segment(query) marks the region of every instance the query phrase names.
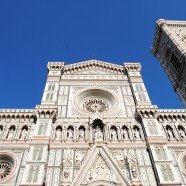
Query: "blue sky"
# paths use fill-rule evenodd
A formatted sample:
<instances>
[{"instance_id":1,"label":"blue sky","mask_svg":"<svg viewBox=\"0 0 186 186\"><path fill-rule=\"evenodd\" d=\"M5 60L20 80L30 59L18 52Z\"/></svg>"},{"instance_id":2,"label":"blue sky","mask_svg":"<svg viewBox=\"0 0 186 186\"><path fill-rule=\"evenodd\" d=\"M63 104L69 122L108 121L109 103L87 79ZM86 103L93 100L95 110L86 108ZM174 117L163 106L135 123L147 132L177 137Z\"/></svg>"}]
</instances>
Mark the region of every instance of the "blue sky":
<instances>
[{"instance_id":1,"label":"blue sky","mask_svg":"<svg viewBox=\"0 0 186 186\"><path fill-rule=\"evenodd\" d=\"M92 59L97 59L123 65L123 62L141 62L142 66L142 75L152 103L156 105L160 108L184 108L178 97L174 92L172 87L165 73L158 62L151 53L151 47L154 35L155 25L155 21L161 18L179 20L186 20L186 15L185 10L186 4L186 0L179 0L179 3L173 0L156 0L152 1L142 0L61 0L58 1L37 0L11 0L2 0L0 3L0 80L1 84L0 95L0 108L33 108L40 103L42 96L46 79L47 71L46 65L48 61L63 61L67 64Z\"/></svg>"}]
</instances>

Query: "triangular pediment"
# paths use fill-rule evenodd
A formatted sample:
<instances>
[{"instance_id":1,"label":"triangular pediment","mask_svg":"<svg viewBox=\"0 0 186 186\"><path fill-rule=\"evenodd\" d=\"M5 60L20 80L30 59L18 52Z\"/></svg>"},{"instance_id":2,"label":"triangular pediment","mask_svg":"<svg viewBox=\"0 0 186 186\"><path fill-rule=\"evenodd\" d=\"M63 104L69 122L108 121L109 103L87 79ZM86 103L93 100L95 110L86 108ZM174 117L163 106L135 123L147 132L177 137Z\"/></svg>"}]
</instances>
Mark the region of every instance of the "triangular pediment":
<instances>
[{"instance_id":1,"label":"triangular pediment","mask_svg":"<svg viewBox=\"0 0 186 186\"><path fill-rule=\"evenodd\" d=\"M89 74L96 75L108 75L121 74L125 71L123 71L123 66L114 64L112 63L105 62L97 60L88 60L90 61L86 61L73 64L67 65L65 65L64 72L64 74L79 74L86 75L84 74L91 75Z\"/></svg>"},{"instance_id":2,"label":"triangular pediment","mask_svg":"<svg viewBox=\"0 0 186 186\"><path fill-rule=\"evenodd\" d=\"M130 181L127 179L118 166L117 163L107 148L107 147L101 145L99 146L93 146L91 150L83 164L80 169L78 174L74 180L73 185L76 186L81 186L85 185L90 186L103 185L107 186L116 185L126 186L130 185Z\"/></svg>"}]
</instances>

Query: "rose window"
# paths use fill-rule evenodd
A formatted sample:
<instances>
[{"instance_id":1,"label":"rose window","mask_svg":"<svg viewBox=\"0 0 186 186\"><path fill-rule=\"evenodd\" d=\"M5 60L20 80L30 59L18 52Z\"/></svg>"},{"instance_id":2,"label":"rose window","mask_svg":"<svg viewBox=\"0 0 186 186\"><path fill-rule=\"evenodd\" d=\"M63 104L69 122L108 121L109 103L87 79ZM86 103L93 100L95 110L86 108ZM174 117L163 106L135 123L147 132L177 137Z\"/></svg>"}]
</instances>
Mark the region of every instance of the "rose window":
<instances>
[{"instance_id":1,"label":"rose window","mask_svg":"<svg viewBox=\"0 0 186 186\"><path fill-rule=\"evenodd\" d=\"M0 180L2 180L8 176L11 172L12 168L12 164L11 164L7 162L0 162Z\"/></svg>"},{"instance_id":2,"label":"rose window","mask_svg":"<svg viewBox=\"0 0 186 186\"><path fill-rule=\"evenodd\" d=\"M109 110L110 106L109 102L105 100L98 98L90 98L86 100L85 100L83 104L83 110L90 112L104 112Z\"/></svg>"},{"instance_id":3,"label":"rose window","mask_svg":"<svg viewBox=\"0 0 186 186\"><path fill-rule=\"evenodd\" d=\"M83 114L88 114L97 112L102 113L108 113L115 109L118 103L118 101L117 97L113 91L102 89L94 88L96 89L84 89L77 92L74 96L74 105L77 109L79 111Z\"/></svg>"},{"instance_id":4,"label":"rose window","mask_svg":"<svg viewBox=\"0 0 186 186\"><path fill-rule=\"evenodd\" d=\"M0 183L6 181L8 178L9 180L11 176L15 169L16 165L15 157L12 154L8 153L0 153Z\"/></svg>"}]
</instances>

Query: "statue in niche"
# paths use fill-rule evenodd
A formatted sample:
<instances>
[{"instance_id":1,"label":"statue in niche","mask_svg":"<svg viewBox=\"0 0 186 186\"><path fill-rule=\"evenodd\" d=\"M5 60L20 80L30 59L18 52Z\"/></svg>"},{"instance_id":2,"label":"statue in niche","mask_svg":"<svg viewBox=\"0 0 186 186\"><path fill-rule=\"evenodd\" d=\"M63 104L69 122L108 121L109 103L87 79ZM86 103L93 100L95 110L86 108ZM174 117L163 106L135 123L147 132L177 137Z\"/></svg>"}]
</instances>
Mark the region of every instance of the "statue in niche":
<instances>
[{"instance_id":1,"label":"statue in niche","mask_svg":"<svg viewBox=\"0 0 186 186\"><path fill-rule=\"evenodd\" d=\"M56 140L60 140L61 138L62 131L61 131L59 127L56 131Z\"/></svg>"},{"instance_id":2,"label":"statue in niche","mask_svg":"<svg viewBox=\"0 0 186 186\"><path fill-rule=\"evenodd\" d=\"M180 128L179 131L179 133L182 139L185 138L185 134L184 130Z\"/></svg>"},{"instance_id":3,"label":"statue in niche","mask_svg":"<svg viewBox=\"0 0 186 186\"><path fill-rule=\"evenodd\" d=\"M167 128L167 133L169 141L170 140L174 138L173 133L173 131L169 128Z\"/></svg>"},{"instance_id":4,"label":"statue in niche","mask_svg":"<svg viewBox=\"0 0 186 186\"><path fill-rule=\"evenodd\" d=\"M134 139L141 139L140 135L140 131L136 128L134 130Z\"/></svg>"},{"instance_id":5,"label":"statue in niche","mask_svg":"<svg viewBox=\"0 0 186 186\"><path fill-rule=\"evenodd\" d=\"M111 139L113 140L117 140L118 138L117 137L117 133L115 129L113 129L115 128L111 129Z\"/></svg>"},{"instance_id":6,"label":"statue in niche","mask_svg":"<svg viewBox=\"0 0 186 186\"><path fill-rule=\"evenodd\" d=\"M125 139L129 139L128 134L128 130L125 128L123 128L122 132L124 140Z\"/></svg>"},{"instance_id":7,"label":"statue in niche","mask_svg":"<svg viewBox=\"0 0 186 186\"><path fill-rule=\"evenodd\" d=\"M99 126L95 126L97 127L94 129L94 139L97 140L102 140L103 138L103 133L100 127Z\"/></svg>"},{"instance_id":8,"label":"statue in niche","mask_svg":"<svg viewBox=\"0 0 186 186\"><path fill-rule=\"evenodd\" d=\"M84 129L81 128L79 131L79 139L84 139L85 133Z\"/></svg>"},{"instance_id":9,"label":"statue in niche","mask_svg":"<svg viewBox=\"0 0 186 186\"><path fill-rule=\"evenodd\" d=\"M12 140L14 136L14 132L15 132L13 128L11 129L10 129L9 133L8 131L7 139Z\"/></svg>"},{"instance_id":10,"label":"statue in niche","mask_svg":"<svg viewBox=\"0 0 186 186\"><path fill-rule=\"evenodd\" d=\"M73 131L70 127L67 131L67 139L73 139Z\"/></svg>"},{"instance_id":11,"label":"statue in niche","mask_svg":"<svg viewBox=\"0 0 186 186\"><path fill-rule=\"evenodd\" d=\"M24 128L23 128L21 132L20 139L26 140L28 131Z\"/></svg>"}]
</instances>

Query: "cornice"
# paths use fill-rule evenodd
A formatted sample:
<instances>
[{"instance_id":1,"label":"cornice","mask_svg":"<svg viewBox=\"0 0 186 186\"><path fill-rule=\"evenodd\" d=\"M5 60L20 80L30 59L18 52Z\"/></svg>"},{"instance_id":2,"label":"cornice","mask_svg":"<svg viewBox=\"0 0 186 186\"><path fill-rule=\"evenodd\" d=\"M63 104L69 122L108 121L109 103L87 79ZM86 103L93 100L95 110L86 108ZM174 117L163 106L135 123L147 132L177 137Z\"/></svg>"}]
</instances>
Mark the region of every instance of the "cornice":
<instances>
[{"instance_id":1,"label":"cornice","mask_svg":"<svg viewBox=\"0 0 186 186\"><path fill-rule=\"evenodd\" d=\"M78 71L85 70L83 69L88 69L94 67L98 67L96 68L103 69L108 71L115 72L121 74L125 71L123 71L123 66L110 63L97 60L87 60L89 61L78 62L73 64L65 65L64 70L64 74L71 73Z\"/></svg>"},{"instance_id":2,"label":"cornice","mask_svg":"<svg viewBox=\"0 0 186 186\"><path fill-rule=\"evenodd\" d=\"M60 71L62 70L64 66L64 62L48 62L47 66L48 70L52 70L57 71L55 70Z\"/></svg>"},{"instance_id":3,"label":"cornice","mask_svg":"<svg viewBox=\"0 0 186 186\"><path fill-rule=\"evenodd\" d=\"M136 72L140 72L141 70L141 64L139 63L124 63L124 65L125 71Z\"/></svg>"},{"instance_id":4,"label":"cornice","mask_svg":"<svg viewBox=\"0 0 186 186\"><path fill-rule=\"evenodd\" d=\"M137 106L136 109L136 113L137 115L142 117L145 118L155 118L157 114L158 110L158 107L155 105L151 105L147 106Z\"/></svg>"},{"instance_id":5,"label":"cornice","mask_svg":"<svg viewBox=\"0 0 186 186\"><path fill-rule=\"evenodd\" d=\"M21 121L30 120L32 122L34 122L36 119L35 110L33 109L0 109L0 120L4 119L4 120L8 121L9 120L18 120L16 121L23 120Z\"/></svg>"},{"instance_id":6,"label":"cornice","mask_svg":"<svg viewBox=\"0 0 186 186\"><path fill-rule=\"evenodd\" d=\"M162 121L166 120L171 121L181 120L185 121L186 119L186 109L159 109L158 112L157 116L158 120Z\"/></svg>"}]
</instances>

